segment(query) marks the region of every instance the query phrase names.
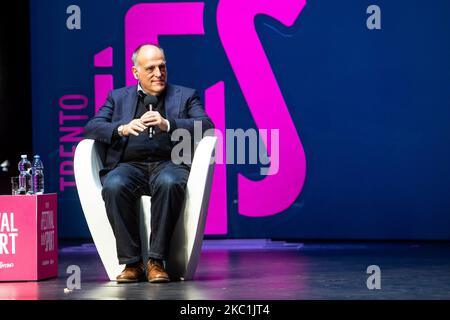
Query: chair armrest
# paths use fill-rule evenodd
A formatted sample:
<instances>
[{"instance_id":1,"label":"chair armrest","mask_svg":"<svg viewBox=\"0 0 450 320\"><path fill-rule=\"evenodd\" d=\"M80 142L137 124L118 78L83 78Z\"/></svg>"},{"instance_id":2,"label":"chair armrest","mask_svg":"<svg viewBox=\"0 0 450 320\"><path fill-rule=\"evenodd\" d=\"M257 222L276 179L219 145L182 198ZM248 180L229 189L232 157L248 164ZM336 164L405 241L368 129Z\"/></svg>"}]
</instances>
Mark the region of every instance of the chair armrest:
<instances>
[{"instance_id":1,"label":"chair armrest","mask_svg":"<svg viewBox=\"0 0 450 320\"><path fill-rule=\"evenodd\" d=\"M95 140L89 139L85 139L80 141L76 148L74 159L74 171L76 171L77 176L76 178L80 179L84 182L88 183L94 183L96 187L100 187L101 189L101 184L98 173L103 168L103 164L97 151L96 146ZM79 170L77 170L77 166Z\"/></svg>"},{"instance_id":2,"label":"chair armrest","mask_svg":"<svg viewBox=\"0 0 450 320\"><path fill-rule=\"evenodd\" d=\"M189 280L193 278L199 259L203 239L207 213L208 209L215 163L213 159L217 138L210 136L206 136L201 140L196 149L194 156L186 189L185 207L183 213L177 223L171 242L168 265L168 271L171 277L182 278L185 280Z\"/></svg>"},{"instance_id":3,"label":"chair armrest","mask_svg":"<svg viewBox=\"0 0 450 320\"><path fill-rule=\"evenodd\" d=\"M77 146L74 158L74 174L81 205L92 237L96 246L101 259L103 261L108 277L112 280L120 273L122 266L119 265L115 248L115 238L112 229L108 220L104 203L101 193L102 187L99 175L99 172L103 167L96 145L95 141L91 139L83 139Z\"/></svg>"}]
</instances>

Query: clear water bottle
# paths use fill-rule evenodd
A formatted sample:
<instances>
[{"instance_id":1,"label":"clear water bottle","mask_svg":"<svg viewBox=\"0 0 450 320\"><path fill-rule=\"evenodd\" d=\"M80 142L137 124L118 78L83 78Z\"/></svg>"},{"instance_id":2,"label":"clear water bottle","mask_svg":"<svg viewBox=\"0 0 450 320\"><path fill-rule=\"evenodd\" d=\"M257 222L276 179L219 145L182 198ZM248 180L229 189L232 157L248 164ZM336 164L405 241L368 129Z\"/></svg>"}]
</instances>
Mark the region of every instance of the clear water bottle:
<instances>
[{"instance_id":1,"label":"clear water bottle","mask_svg":"<svg viewBox=\"0 0 450 320\"><path fill-rule=\"evenodd\" d=\"M31 174L32 178L32 189L34 194L43 194L44 192L44 167L39 155L35 155L34 158L31 168L32 172Z\"/></svg>"},{"instance_id":2,"label":"clear water bottle","mask_svg":"<svg viewBox=\"0 0 450 320\"><path fill-rule=\"evenodd\" d=\"M31 177L30 172L31 164L28 160L26 155L21 155L21 160L18 165L19 173L19 194L23 195L32 193L31 182Z\"/></svg>"}]
</instances>

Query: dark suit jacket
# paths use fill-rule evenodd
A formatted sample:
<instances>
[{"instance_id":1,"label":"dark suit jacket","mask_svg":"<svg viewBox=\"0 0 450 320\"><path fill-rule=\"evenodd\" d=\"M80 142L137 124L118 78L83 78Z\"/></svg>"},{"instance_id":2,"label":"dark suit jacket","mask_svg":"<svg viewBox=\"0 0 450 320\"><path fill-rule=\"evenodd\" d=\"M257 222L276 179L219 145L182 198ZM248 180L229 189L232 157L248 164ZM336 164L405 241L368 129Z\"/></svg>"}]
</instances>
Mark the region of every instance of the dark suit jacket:
<instances>
[{"instance_id":1,"label":"dark suit jacket","mask_svg":"<svg viewBox=\"0 0 450 320\"><path fill-rule=\"evenodd\" d=\"M128 140L128 137L118 137L114 133L120 125L129 123L134 118L136 111L138 99L137 86L130 86L111 91L105 103L94 117L89 121L85 127L85 134L86 138L93 139L100 143L100 151L106 172L116 167L120 160ZM193 89L180 86L167 84L164 103L165 105L166 118L170 124L170 133L179 128L188 129L193 137L194 121L201 121L203 131L214 127L213 123L204 110L203 105L197 92Z\"/></svg>"}]
</instances>

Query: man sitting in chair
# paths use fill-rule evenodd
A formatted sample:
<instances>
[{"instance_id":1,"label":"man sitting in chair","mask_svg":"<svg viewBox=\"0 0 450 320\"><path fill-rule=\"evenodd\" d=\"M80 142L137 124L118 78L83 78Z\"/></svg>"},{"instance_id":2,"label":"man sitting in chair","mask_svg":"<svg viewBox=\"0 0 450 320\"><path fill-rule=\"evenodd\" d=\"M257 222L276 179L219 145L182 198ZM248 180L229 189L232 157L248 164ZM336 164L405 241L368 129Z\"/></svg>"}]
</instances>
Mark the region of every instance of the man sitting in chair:
<instances>
[{"instance_id":1,"label":"man sitting in chair","mask_svg":"<svg viewBox=\"0 0 450 320\"><path fill-rule=\"evenodd\" d=\"M189 174L189 165L172 163L171 152L174 144L171 140L171 133L178 128L183 128L193 132L194 121L201 121L203 131L213 128L213 123L205 112L200 98L194 89L173 85L167 83L167 68L164 53L161 47L151 44L143 44L135 50L132 57L133 62L132 73L139 82L137 86L129 86L112 91L98 113L85 126L85 136L100 142L106 146L105 168L100 173L103 186L102 193L109 221L115 236L119 263L127 266L117 277L117 282L135 282L146 278L150 282L169 282L169 277L164 268L164 261L167 257L170 241L174 228L183 206L186 186ZM145 266L141 254L139 216L139 200L142 195L151 195L151 234L148 254L149 259Z\"/></svg>"}]
</instances>

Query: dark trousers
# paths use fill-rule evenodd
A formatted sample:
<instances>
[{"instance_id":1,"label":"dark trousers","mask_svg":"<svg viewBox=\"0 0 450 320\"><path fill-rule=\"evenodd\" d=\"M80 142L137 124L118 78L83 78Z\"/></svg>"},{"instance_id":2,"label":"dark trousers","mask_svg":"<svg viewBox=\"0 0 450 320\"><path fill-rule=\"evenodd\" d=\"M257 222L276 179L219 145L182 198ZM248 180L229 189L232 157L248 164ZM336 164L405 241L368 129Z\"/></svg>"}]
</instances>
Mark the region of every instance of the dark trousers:
<instances>
[{"instance_id":1,"label":"dark trousers","mask_svg":"<svg viewBox=\"0 0 450 320\"><path fill-rule=\"evenodd\" d=\"M114 169L101 178L103 186L102 193L109 221L112 227L116 240L117 251L120 264L130 264L141 260L141 248L139 212L139 202L142 195L151 196L151 232L148 256L157 259L166 259L172 234L184 204L185 191L189 173L189 167L182 165L177 165L170 161L148 163L121 163Z\"/></svg>"}]
</instances>

